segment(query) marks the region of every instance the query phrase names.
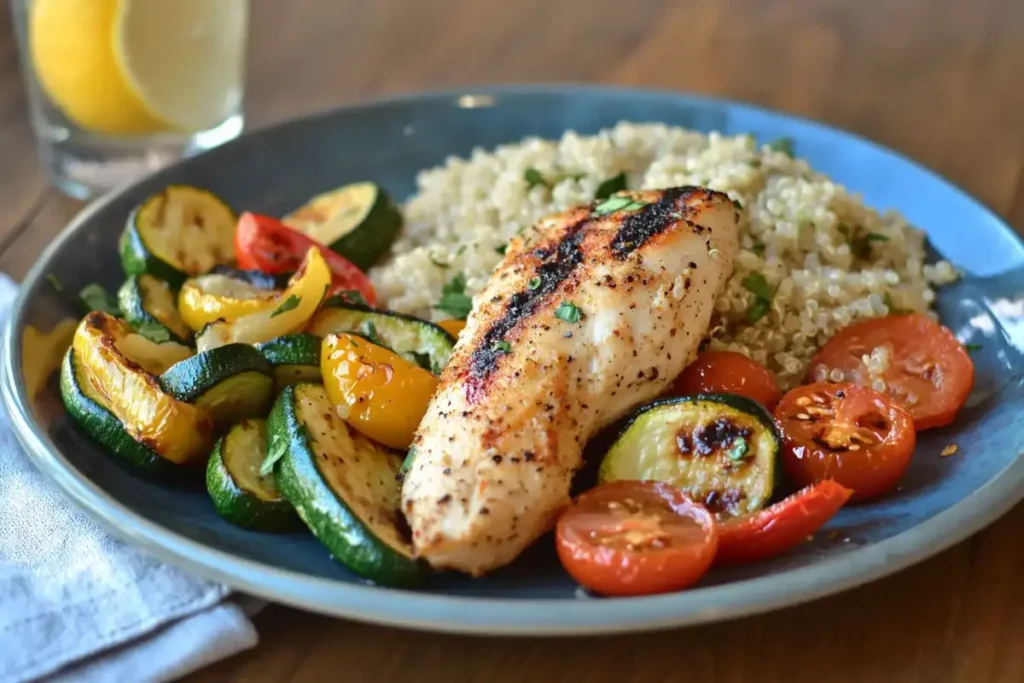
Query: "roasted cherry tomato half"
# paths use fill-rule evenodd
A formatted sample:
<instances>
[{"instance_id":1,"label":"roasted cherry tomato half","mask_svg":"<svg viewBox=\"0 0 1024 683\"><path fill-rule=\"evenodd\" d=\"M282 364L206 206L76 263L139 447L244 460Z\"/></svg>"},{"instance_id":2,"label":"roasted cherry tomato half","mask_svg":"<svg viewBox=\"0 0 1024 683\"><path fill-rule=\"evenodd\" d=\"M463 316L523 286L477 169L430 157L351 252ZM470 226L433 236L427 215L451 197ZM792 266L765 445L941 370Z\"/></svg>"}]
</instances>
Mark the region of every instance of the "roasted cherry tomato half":
<instances>
[{"instance_id":1,"label":"roasted cherry tomato half","mask_svg":"<svg viewBox=\"0 0 1024 683\"><path fill-rule=\"evenodd\" d=\"M270 274L286 273L296 270L311 246L317 246L332 272L330 295L353 290L358 291L369 306L377 304L375 291L367 276L357 267L345 258L300 232L290 228L272 217L246 212L241 215L236 228L235 243L236 257L240 268L256 270Z\"/></svg>"},{"instance_id":2,"label":"roasted cherry tomato half","mask_svg":"<svg viewBox=\"0 0 1024 683\"><path fill-rule=\"evenodd\" d=\"M681 590L697 581L712 563L717 547L717 530L714 516L701 505L692 501L680 490L667 484L626 480L603 485L584 493L561 515L556 528L557 550L563 566L576 581L597 593L612 596L641 595Z\"/></svg>"},{"instance_id":3,"label":"roasted cherry tomato half","mask_svg":"<svg viewBox=\"0 0 1024 683\"><path fill-rule=\"evenodd\" d=\"M854 492L831 480L825 480L805 488L781 501L753 514L733 518L719 524L719 543L715 563L739 563L763 560L780 554L804 541L831 519L850 498Z\"/></svg>"},{"instance_id":4,"label":"roasted cherry tomato half","mask_svg":"<svg viewBox=\"0 0 1024 683\"><path fill-rule=\"evenodd\" d=\"M883 494L895 487L909 464L914 449L916 438L912 417L890 397L868 388L850 384L820 383L799 387L786 394L774 413L784 440L783 464L788 475L799 485L803 486L829 479L854 491L853 499L861 500Z\"/></svg>"},{"instance_id":5,"label":"roasted cherry tomato half","mask_svg":"<svg viewBox=\"0 0 1024 683\"><path fill-rule=\"evenodd\" d=\"M668 393L681 396L708 393L728 393L741 395L758 402L770 410L774 409L782 395L778 388L774 377L766 368L742 354L736 352L711 350L700 353L694 361L684 369L674 382Z\"/></svg>"},{"instance_id":6,"label":"roasted cherry tomato half","mask_svg":"<svg viewBox=\"0 0 1024 683\"><path fill-rule=\"evenodd\" d=\"M821 349L811 363L809 374L814 381L829 380L834 370L842 374L837 380L871 387L890 396L912 413L916 429L920 430L950 424L970 394L974 378L974 365L968 353L950 331L924 315L915 313L872 319L843 329Z\"/></svg>"}]
</instances>

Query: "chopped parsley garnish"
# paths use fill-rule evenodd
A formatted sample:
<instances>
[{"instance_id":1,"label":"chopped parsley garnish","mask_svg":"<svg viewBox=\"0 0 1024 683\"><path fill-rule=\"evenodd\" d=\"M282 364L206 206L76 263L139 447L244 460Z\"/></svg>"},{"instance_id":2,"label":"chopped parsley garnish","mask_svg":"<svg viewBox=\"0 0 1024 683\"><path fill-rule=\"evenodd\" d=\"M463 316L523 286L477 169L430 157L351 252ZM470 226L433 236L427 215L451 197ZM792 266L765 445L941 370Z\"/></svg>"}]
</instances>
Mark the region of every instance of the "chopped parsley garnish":
<instances>
[{"instance_id":1,"label":"chopped parsley garnish","mask_svg":"<svg viewBox=\"0 0 1024 683\"><path fill-rule=\"evenodd\" d=\"M610 197L594 207L591 214L600 216L622 210L631 211L642 208L647 205L647 203L635 201L628 196L615 195Z\"/></svg>"},{"instance_id":2,"label":"chopped parsley garnish","mask_svg":"<svg viewBox=\"0 0 1024 683\"><path fill-rule=\"evenodd\" d=\"M269 475L273 472L274 465L287 453L287 445L284 439L271 436L268 451L260 467L260 474L263 478Z\"/></svg>"},{"instance_id":3,"label":"chopped parsley garnish","mask_svg":"<svg viewBox=\"0 0 1024 683\"><path fill-rule=\"evenodd\" d=\"M169 330L161 323L154 321L146 321L135 326L135 331L139 334L145 337L151 341L159 344L169 341L171 336Z\"/></svg>"},{"instance_id":4,"label":"chopped parsley garnish","mask_svg":"<svg viewBox=\"0 0 1024 683\"><path fill-rule=\"evenodd\" d=\"M380 345L380 341L378 337L376 328L372 320L365 320L361 326L361 331L371 343Z\"/></svg>"},{"instance_id":5,"label":"chopped parsley garnish","mask_svg":"<svg viewBox=\"0 0 1024 683\"><path fill-rule=\"evenodd\" d=\"M271 314L271 318L275 317L298 307L298 306L301 301L301 297L298 295L290 295L287 300Z\"/></svg>"},{"instance_id":6,"label":"chopped parsley garnish","mask_svg":"<svg viewBox=\"0 0 1024 683\"><path fill-rule=\"evenodd\" d=\"M615 193L626 189L627 183L627 178L624 171L612 177L601 182L596 191L594 196L595 200L603 200Z\"/></svg>"},{"instance_id":7,"label":"chopped parsley garnish","mask_svg":"<svg viewBox=\"0 0 1024 683\"><path fill-rule=\"evenodd\" d=\"M743 205L740 201L736 199L731 199L732 203L737 210L741 210L743 209Z\"/></svg>"},{"instance_id":8,"label":"chopped parsley garnish","mask_svg":"<svg viewBox=\"0 0 1024 683\"><path fill-rule=\"evenodd\" d=\"M91 311L101 311L116 316L121 316L119 305L115 297L108 292L100 285L94 283L86 286L79 292L79 297Z\"/></svg>"},{"instance_id":9,"label":"chopped parsley garnish","mask_svg":"<svg viewBox=\"0 0 1024 683\"><path fill-rule=\"evenodd\" d=\"M472 309L472 298L465 293L466 281L465 277L461 272L454 276L443 286L441 299L433 308L444 312L457 319L465 319Z\"/></svg>"},{"instance_id":10,"label":"chopped parsley garnish","mask_svg":"<svg viewBox=\"0 0 1024 683\"><path fill-rule=\"evenodd\" d=\"M534 168L528 168L524 173L524 179L527 184L527 189L530 190L537 186L541 186L550 189L550 184L538 170Z\"/></svg>"},{"instance_id":11,"label":"chopped parsley garnish","mask_svg":"<svg viewBox=\"0 0 1024 683\"><path fill-rule=\"evenodd\" d=\"M529 290L534 290L538 289L541 285L541 277L534 277L529 281L527 286Z\"/></svg>"},{"instance_id":12,"label":"chopped parsley garnish","mask_svg":"<svg viewBox=\"0 0 1024 683\"><path fill-rule=\"evenodd\" d=\"M743 287L754 295L755 299L748 307L746 315L749 322L755 323L770 312L771 302L774 294L767 280L760 272L754 271L745 277L741 283Z\"/></svg>"},{"instance_id":13,"label":"chopped parsley garnish","mask_svg":"<svg viewBox=\"0 0 1024 683\"><path fill-rule=\"evenodd\" d=\"M964 343L963 345L964 349L968 352L972 352L980 350L983 348L983 345L979 343Z\"/></svg>"},{"instance_id":14,"label":"chopped parsley garnish","mask_svg":"<svg viewBox=\"0 0 1024 683\"><path fill-rule=\"evenodd\" d=\"M746 440L741 437L737 437L726 451L726 453L730 460L735 461L741 461L746 455L748 451L748 445Z\"/></svg>"},{"instance_id":15,"label":"chopped parsley garnish","mask_svg":"<svg viewBox=\"0 0 1024 683\"><path fill-rule=\"evenodd\" d=\"M399 471L400 476L403 476L411 470L416 457L416 448L414 443L410 447L403 461Z\"/></svg>"},{"instance_id":16,"label":"chopped parsley garnish","mask_svg":"<svg viewBox=\"0 0 1024 683\"><path fill-rule=\"evenodd\" d=\"M45 278L57 293L63 292L63 286L57 277L53 273L48 273Z\"/></svg>"},{"instance_id":17,"label":"chopped parsley garnish","mask_svg":"<svg viewBox=\"0 0 1024 683\"><path fill-rule=\"evenodd\" d=\"M506 253L508 248L508 244L505 244L495 248L495 251L500 255L504 256Z\"/></svg>"},{"instance_id":18,"label":"chopped parsley garnish","mask_svg":"<svg viewBox=\"0 0 1024 683\"><path fill-rule=\"evenodd\" d=\"M751 247L751 251L757 255L762 257L765 252L766 248L766 243L755 237L751 239L753 243Z\"/></svg>"},{"instance_id":19,"label":"chopped parsley garnish","mask_svg":"<svg viewBox=\"0 0 1024 683\"><path fill-rule=\"evenodd\" d=\"M563 300L556 309L554 313L556 317L566 322L573 323L578 323L583 316L582 310L570 302Z\"/></svg>"},{"instance_id":20,"label":"chopped parsley garnish","mask_svg":"<svg viewBox=\"0 0 1024 683\"><path fill-rule=\"evenodd\" d=\"M495 341L492 347L492 351L507 353L511 353L512 347L510 343L504 340Z\"/></svg>"},{"instance_id":21,"label":"chopped parsley garnish","mask_svg":"<svg viewBox=\"0 0 1024 683\"><path fill-rule=\"evenodd\" d=\"M791 158L794 158L794 140L787 136L783 136L767 144L767 147L773 151L780 152Z\"/></svg>"},{"instance_id":22,"label":"chopped parsley garnish","mask_svg":"<svg viewBox=\"0 0 1024 683\"><path fill-rule=\"evenodd\" d=\"M450 266L450 264L442 262L438 260L433 257L430 257L431 263L437 267L443 269L448 269Z\"/></svg>"}]
</instances>

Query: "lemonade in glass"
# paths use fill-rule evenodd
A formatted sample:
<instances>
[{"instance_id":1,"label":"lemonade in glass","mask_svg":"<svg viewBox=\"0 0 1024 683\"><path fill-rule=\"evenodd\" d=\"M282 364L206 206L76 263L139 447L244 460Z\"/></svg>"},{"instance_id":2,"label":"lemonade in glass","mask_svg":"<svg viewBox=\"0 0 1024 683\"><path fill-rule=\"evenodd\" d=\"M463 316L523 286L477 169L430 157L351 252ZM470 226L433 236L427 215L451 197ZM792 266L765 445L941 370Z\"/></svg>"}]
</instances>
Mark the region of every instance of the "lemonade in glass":
<instances>
[{"instance_id":1,"label":"lemonade in glass","mask_svg":"<svg viewBox=\"0 0 1024 683\"><path fill-rule=\"evenodd\" d=\"M57 186L74 197L88 198L162 167L180 157L207 149L237 136L243 128L242 104L248 0L14 0L13 7L29 98L30 112L42 159Z\"/></svg>"}]
</instances>

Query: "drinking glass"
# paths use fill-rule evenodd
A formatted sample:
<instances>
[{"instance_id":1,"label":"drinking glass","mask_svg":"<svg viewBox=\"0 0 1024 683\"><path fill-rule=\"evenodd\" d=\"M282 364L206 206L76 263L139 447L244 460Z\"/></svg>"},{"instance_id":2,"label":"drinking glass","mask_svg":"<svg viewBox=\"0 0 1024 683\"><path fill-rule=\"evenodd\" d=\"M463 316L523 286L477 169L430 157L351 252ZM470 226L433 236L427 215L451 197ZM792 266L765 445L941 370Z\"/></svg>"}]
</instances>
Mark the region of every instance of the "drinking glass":
<instances>
[{"instance_id":1,"label":"drinking glass","mask_svg":"<svg viewBox=\"0 0 1024 683\"><path fill-rule=\"evenodd\" d=\"M85 200L159 168L179 158L213 147L237 136L244 126L242 107L248 0L11 0L32 123L41 158L55 185L68 194Z\"/></svg>"}]
</instances>

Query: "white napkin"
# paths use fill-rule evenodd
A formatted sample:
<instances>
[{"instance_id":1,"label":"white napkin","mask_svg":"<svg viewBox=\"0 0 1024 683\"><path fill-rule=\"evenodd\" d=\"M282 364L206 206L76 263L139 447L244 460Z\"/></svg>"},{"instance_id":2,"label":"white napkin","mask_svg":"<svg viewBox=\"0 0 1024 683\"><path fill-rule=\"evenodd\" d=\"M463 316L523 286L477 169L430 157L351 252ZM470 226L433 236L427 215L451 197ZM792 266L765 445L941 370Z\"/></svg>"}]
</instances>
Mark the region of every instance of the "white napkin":
<instances>
[{"instance_id":1,"label":"white napkin","mask_svg":"<svg viewBox=\"0 0 1024 683\"><path fill-rule=\"evenodd\" d=\"M254 599L228 599L229 588L190 576L114 539L35 469L18 444L5 413L0 408L0 681L22 681L51 675L56 680L93 681L161 681L177 677L256 645L258 636L247 616L263 605ZM0 275L0 326L5 325L16 287L6 276Z\"/></svg>"}]
</instances>

